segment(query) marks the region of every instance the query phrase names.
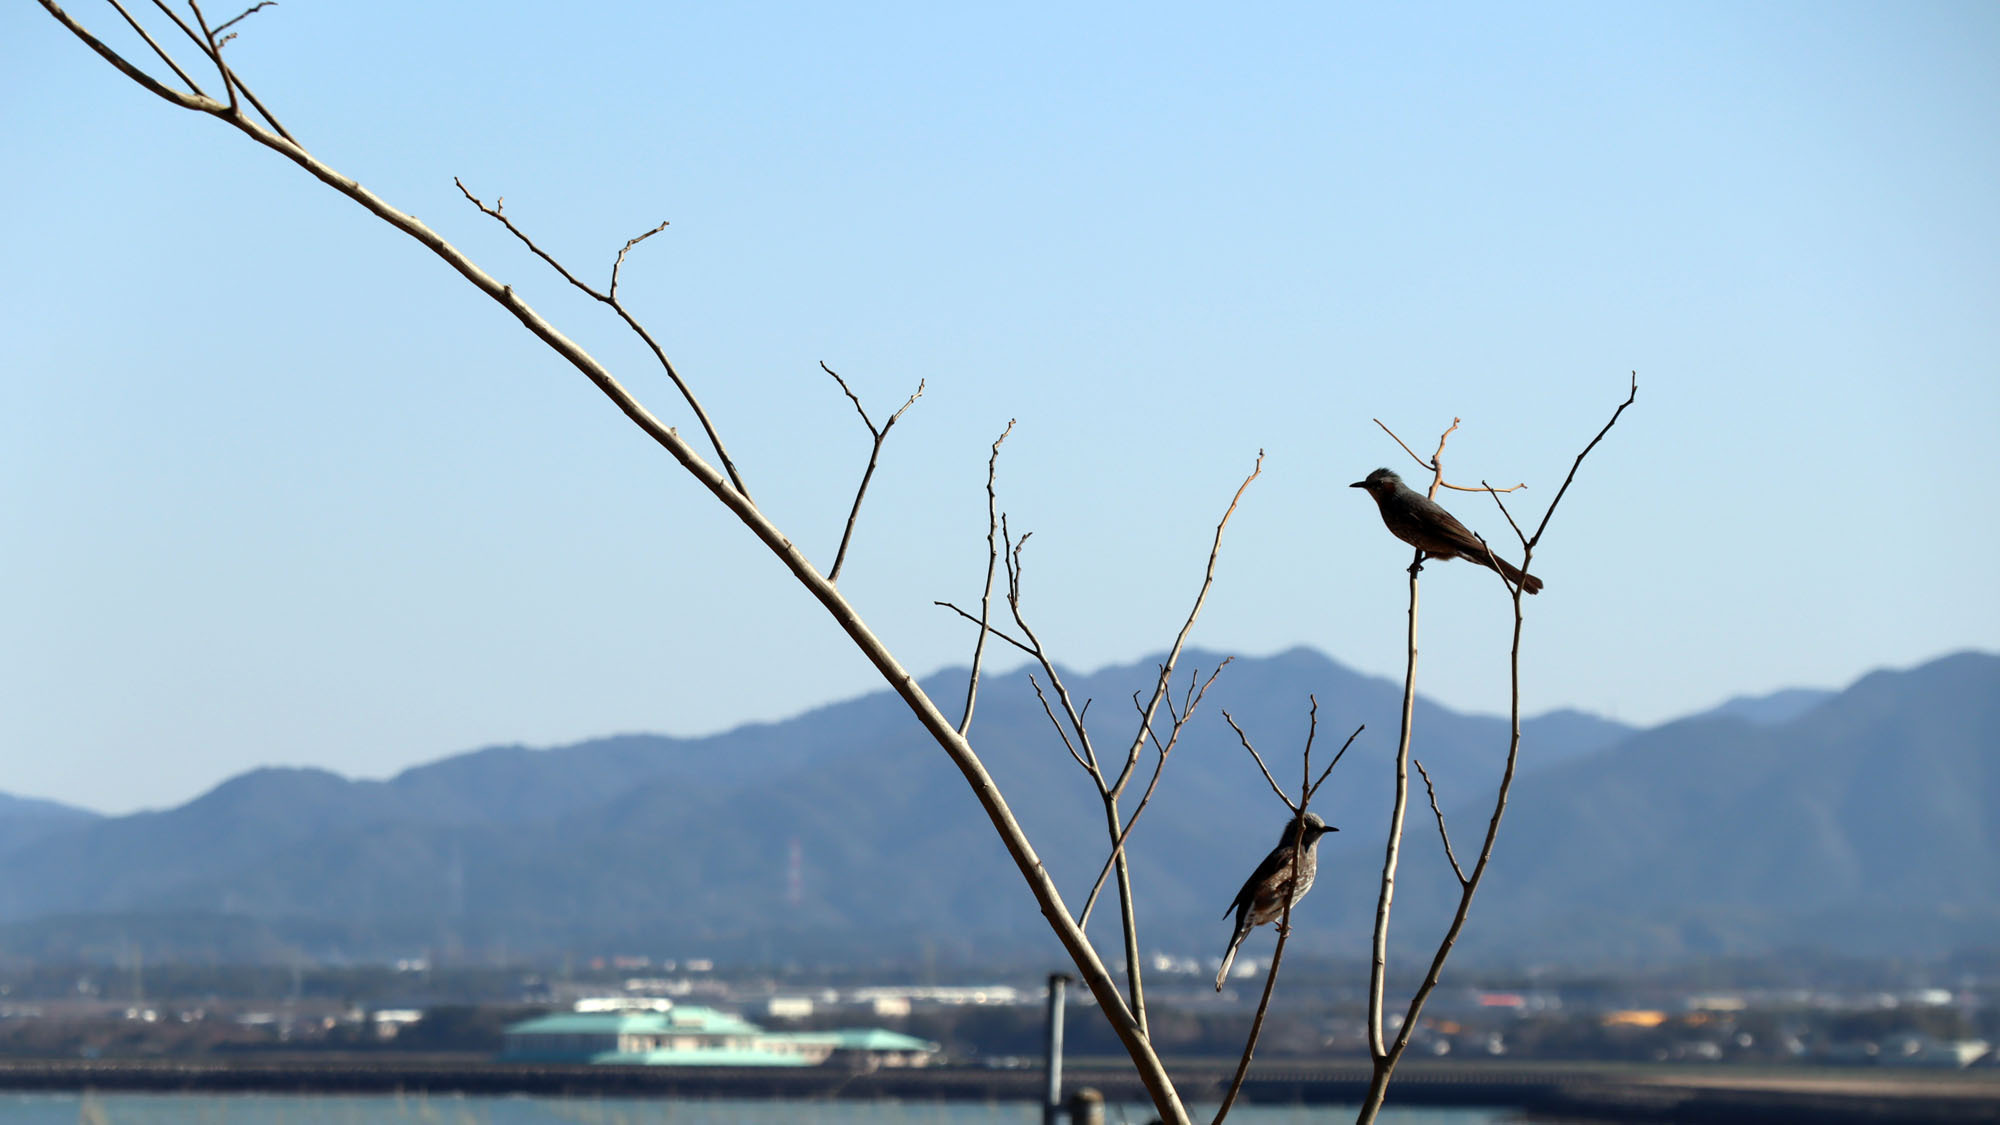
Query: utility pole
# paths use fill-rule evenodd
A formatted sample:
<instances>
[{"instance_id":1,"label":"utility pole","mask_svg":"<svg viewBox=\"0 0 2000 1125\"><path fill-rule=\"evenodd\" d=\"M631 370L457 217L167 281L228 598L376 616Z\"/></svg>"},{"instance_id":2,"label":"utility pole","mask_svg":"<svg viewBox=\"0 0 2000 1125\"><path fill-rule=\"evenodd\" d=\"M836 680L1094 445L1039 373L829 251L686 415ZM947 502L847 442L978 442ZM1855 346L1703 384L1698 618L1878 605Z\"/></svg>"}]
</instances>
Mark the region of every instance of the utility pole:
<instances>
[{"instance_id":1,"label":"utility pole","mask_svg":"<svg viewBox=\"0 0 2000 1125\"><path fill-rule=\"evenodd\" d=\"M1065 991L1066 985L1072 978L1066 974L1052 973L1048 979L1048 993L1046 1043L1046 1086L1043 1113L1043 1125L1058 1125L1062 1109L1062 1063Z\"/></svg>"}]
</instances>

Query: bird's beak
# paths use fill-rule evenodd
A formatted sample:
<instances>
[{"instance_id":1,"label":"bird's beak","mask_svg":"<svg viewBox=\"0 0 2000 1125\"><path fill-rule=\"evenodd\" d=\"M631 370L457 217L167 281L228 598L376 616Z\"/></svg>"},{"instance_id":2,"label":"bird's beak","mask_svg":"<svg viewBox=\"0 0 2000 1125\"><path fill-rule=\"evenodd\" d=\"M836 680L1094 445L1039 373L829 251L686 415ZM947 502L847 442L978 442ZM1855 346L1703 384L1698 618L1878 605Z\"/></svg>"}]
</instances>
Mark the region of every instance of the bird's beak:
<instances>
[{"instance_id":1,"label":"bird's beak","mask_svg":"<svg viewBox=\"0 0 2000 1125\"><path fill-rule=\"evenodd\" d=\"M1366 488L1366 481L1357 481L1349 485L1349 487L1362 488Z\"/></svg>"},{"instance_id":2,"label":"bird's beak","mask_svg":"<svg viewBox=\"0 0 2000 1125\"><path fill-rule=\"evenodd\" d=\"M1330 832L1337 832L1341 830L1337 827L1329 825L1330 826L1326 826L1325 831Z\"/></svg>"}]
</instances>

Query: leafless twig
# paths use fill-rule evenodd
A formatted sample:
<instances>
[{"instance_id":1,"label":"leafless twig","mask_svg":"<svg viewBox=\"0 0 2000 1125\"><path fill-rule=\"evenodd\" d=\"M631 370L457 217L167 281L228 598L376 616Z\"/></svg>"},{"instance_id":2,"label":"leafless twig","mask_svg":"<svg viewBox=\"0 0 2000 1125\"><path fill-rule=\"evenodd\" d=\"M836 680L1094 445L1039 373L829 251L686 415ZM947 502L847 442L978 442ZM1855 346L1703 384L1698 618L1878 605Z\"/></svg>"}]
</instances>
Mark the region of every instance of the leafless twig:
<instances>
[{"instance_id":1,"label":"leafless twig","mask_svg":"<svg viewBox=\"0 0 2000 1125\"><path fill-rule=\"evenodd\" d=\"M1040 683L1033 673L1028 673L1028 679L1049 720L1069 753L1085 771L1095 777L1099 775L1094 767L1076 747L1062 723L1056 716ZM1080 920L1079 925L1084 923Z\"/></svg>"},{"instance_id":2,"label":"leafless twig","mask_svg":"<svg viewBox=\"0 0 2000 1125\"><path fill-rule=\"evenodd\" d=\"M1279 799L1296 815L1300 810L1298 806L1285 792L1269 771L1261 757L1244 732L1227 709L1223 709L1221 713L1225 720L1238 735L1241 743L1253 758L1265 779Z\"/></svg>"},{"instance_id":3,"label":"leafless twig","mask_svg":"<svg viewBox=\"0 0 2000 1125\"><path fill-rule=\"evenodd\" d=\"M1558 490L1536 531L1527 543L1530 549L1538 544L1554 513L1567 491L1584 459L1608 433L1622 414L1636 399L1636 371L1631 374L1630 390L1627 398L1615 409L1613 416L1576 458L1562 485Z\"/></svg>"},{"instance_id":4,"label":"leafless twig","mask_svg":"<svg viewBox=\"0 0 2000 1125\"><path fill-rule=\"evenodd\" d=\"M1109 862L1116 877L1122 928L1126 948L1127 986L1131 1008L1143 1031L1146 1024L1142 969L1126 848L1129 830L1118 804L1153 733L1158 709L1168 697L1175 666L1213 584L1223 535L1248 486L1260 475L1264 452L1260 450L1252 471L1239 486L1216 527L1202 582L1195 600L1159 670L1150 701L1140 708L1140 721L1115 779L1109 779L1058 669L1025 618L1021 596L1020 542L1008 554L1009 606L1027 648L1047 676L1077 741L1072 745L1066 732L1064 743L1090 776L1104 807L1107 834L1112 844ZM1083 926L1102 886L1101 878L1088 897L1085 910L1077 918ZM1044 709L1060 731L1064 729L1044 696Z\"/></svg>"},{"instance_id":5,"label":"leafless twig","mask_svg":"<svg viewBox=\"0 0 2000 1125\"><path fill-rule=\"evenodd\" d=\"M968 734L974 711L982 668L983 655L990 628L990 602L997 565L998 548L996 543L997 517L995 482L1000 449L1016 422L1011 418L1003 433L992 443L986 488L989 513L987 539L989 554L978 622L980 629L969 674L965 705L962 719L957 729L961 738ZM858 512L861 496L858 491L854 511L850 515L847 533L851 535L854 519ZM828 576L828 583L834 583L841 563L837 560L832 572ZM886 432L886 428L876 433L875 450L879 453L882 433ZM847 536L843 535L841 551L843 557L847 544ZM873 471L876 454L871 454L869 473ZM857 410L862 409L850 390L849 397L854 400ZM865 476L860 490L865 493L866 483ZM923 390L920 382L918 394ZM864 423L868 419L863 411Z\"/></svg>"},{"instance_id":6,"label":"leafless twig","mask_svg":"<svg viewBox=\"0 0 2000 1125\"><path fill-rule=\"evenodd\" d=\"M1526 569L1526 557L1525 552L1532 552L1532 546L1500 496L1498 492L1489 488L1488 492L1492 492L1494 501L1501 511L1517 537L1524 551L1524 561L1522 569Z\"/></svg>"},{"instance_id":7,"label":"leafless twig","mask_svg":"<svg viewBox=\"0 0 2000 1125\"><path fill-rule=\"evenodd\" d=\"M1282 897L1278 931L1265 981L1240 1060L1211 1124L1221 1125L1233 1107L1245 1080L1274 992L1284 951L1291 932L1292 895ZM1304 824L1301 816L1293 840L1294 856L1303 838Z\"/></svg>"},{"instance_id":8,"label":"leafless twig","mask_svg":"<svg viewBox=\"0 0 2000 1125\"><path fill-rule=\"evenodd\" d=\"M1034 651L1021 641L1002 631L999 627L987 624L986 631L1026 654L1032 656ZM975 625L980 623L981 618L948 601L934 600L933 605L951 610Z\"/></svg>"},{"instance_id":9,"label":"leafless twig","mask_svg":"<svg viewBox=\"0 0 2000 1125\"><path fill-rule=\"evenodd\" d=\"M1524 482L1504 489L1496 489L1482 481L1481 487L1461 486L1443 480L1442 471L1438 463L1448 438L1460 424L1460 419L1455 417L1451 426L1441 435L1437 452L1428 461L1418 455L1397 435L1378 418L1372 420L1422 467L1433 472L1434 480L1427 494L1434 499L1437 488L1442 487L1458 491L1479 492L1510 492L1527 488Z\"/></svg>"},{"instance_id":10,"label":"leafless twig","mask_svg":"<svg viewBox=\"0 0 2000 1125\"><path fill-rule=\"evenodd\" d=\"M214 28L214 34L218 35L230 27L267 7L277 6L277 0L262 0L237 15Z\"/></svg>"},{"instance_id":11,"label":"leafless twig","mask_svg":"<svg viewBox=\"0 0 2000 1125\"><path fill-rule=\"evenodd\" d=\"M1199 671L1191 672L1184 706L1176 710L1168 699L1171 724L1167 740L1162 744L1155 734L1153 740L1158 754L1152 775L1140 799L1114 840L1111 852L1106 858L1078 916L1078 925L1087 925L1088 918L1116 860L1122 853L1127 840L1150 801L1160 780L1168 757L1177 744L1182 731L1212 684L1226 666L1232 662L1233 657L1223 659L1197 691L1194 684ZM1138 703L1136 691L1132 702L1143 718L1143 707Z\"/></svg>"},{"instance_id":12,"label":"leafless twig","mask_svg":"<svg viewBox=\"0 0 2000 1125\"><path fill-rule=\"evenodd\" d=\"M500 223L529 250L575 288L610 308L646 345L697 419L735 489L749 501L750 495L714 424L694 393L652 333L629 311L616 294L619 272L630 249L665 229L670 224L664 221L655 227L627 241L615 257L609 290L601 291L583 281L538 244L504 215L504 197L497 197L494 206L488 207L455 177L454 182L464 197L480 211Z\"/></svg>"},{"instance_id":13,"label":"leafless twig","mask_svg":"<svg viewBox=\"0 0 2000 1125\"><path fill-rule=\"evenodd\" d=\"M1460 901L1432 957L1423 980L1411 996L1394 1042L1385 1041L1382 1030L1384 1002L1382 983L1386 965L1387 923L1408 778L1402 764L1408 755L1410 705L1413 699L1416 652L1417 579L1414 568L1411 575L1410 644L1405 690L1404 731L1398 754L1397 801L1394 808L1378 910L1370 997L1369 1040L1372 1067L1370 1083L1356 1125L1373 1122L1383 1102L1394 1069L1407 1048L1427 1000L1440 982L1444 965L1468 919L1470 907L1488 869L1518 767L1521 734L1520 655L1524 623L1522 589L1510 583L1514 611L1510 655L1510 729L1508 750L1492 813L1478 855L1469 872L1463 871L1445 834L1446 852L1460 881ZM1586 455L1602 440L1636 396L1636 372L1628 396L1577 458L1534 536L1525 540L1521 569L1525 571L1549 518ZM1427 772L1424 776L1442 836L1445 827Z\"/></svg>"},{"instance_id":14,"label":"leafless twig","mask_svg":"<svg viewBox=\"0 0 2000 1125\"><path fill-rule=\"evenodd\" d=\"M1084 717L1088 702L1081 708L1077 707L1059 670L1026 619L1022 607L1022 551L1031 533L1025 533L1009 547L1007 543L1007 516L1001 515L1002 557L1006 565L1008 581L1008 604L1017 627L1026 640L1025 647L1047 677L1067 720L1067 734L1044 696L1045 710L1075 757L1093 779L1101 793L1106 787ZM1069 743L1070 734L1075 735L1075 746Z\"/></svg>"},{"instance_id":15,"label":"leafless twig","mask_svg":"<svg viewBox=\"0 0 2000 1125\"><path fill-rule=\"evenodd\" d=\"M1172 674L1180 654L1213 585L1222 540L1228 524L1248 488L1261 474L1264 451L1260 449L1252 471L1239 486L1216 526L1202 582L1196 598L1159 671L1152 698L1143 711L1140 726L1127 753L1125 764L1113 789L1114 793L1122 791L1136 763L1159 705L1169 689Z\"/></svg>"},{"instance_id":16,"label":"leafless twig","mask_svg":"<svg viewBox=\"0 0 2000 1125\"><path fill-rule=\"evenodd\" d=\"M413 239L510 316L586 379L735 517L822 606L958 769L1040 909L1132 1061L1163 1120L1183 1124L1189 1118L1164 1064L1146 1036L1142 1018L1126 1000L1101 957L1074 920L994 778L966 740L866 623L859 611L755 504L705 416L650 334L617 302L615 292L589 294L609 306L647 343L703 423L722 466L711 465L697 449L638 400L606 366L540 314L513 287L497 279L426 224L309 152L267 112L222 58L217 34L202 17L199 35L159 0L154 3L216 64L226 86L226 102L196 90L174 90L129 61L68 15L56 0L38 0L47 12L89 49L142 88L177 107L215 117L290 162L393 229ZM249 118L238 106L239 93L262 115L263 125ZM1008 546L1005 557L1017 564L1023 538ZM613 267L614 288L623 252ZM646 236L627 241L627 252ZM1074 711L1080 721L1089 705Z\"/></svg>"},{"instance_id":17,"label":"leafless twig","mask_svg":"<svg viewBox=\"0 0 2000 1125\"><path fill-rule=\"evenodd\" d=\"M1304 798L1301 802L1302 809L1328 778L1334 768L1366 728L1365 724L1357 726L1334 757L1322 771L1319 777L1306 789ZM1316 717L1317 697L1310 697L1312 700L1313 710Z\"/></svg>"},{"instance_id":18,"label":"leafless twig","mask_svg":"<svg viewBox=\"0 0 2000 1125\"><path fill-rule=\"evenodd\" d=\"M262 2L214 29L209 28L197 0L189 0L189 6L204 34L196 41L215 65L224 82L227 101L225 116L240 116L237 98L239 92L278 134L288 140L296 141L222 56L222 49L237 33L222 35L225 29L270 4ZM184 31L192 33L178 18L174 17ZM156 4L172 15L165 5L156 0Z\"/></svg>"},{"instance_id":19,"label":"leafless twig","mask_svg":"<svg viewBox=\"0 0 2000 1125\"><path fill-rule=\"evenodd\" d=\"M209 27L199 6L198 0L189 0L189 7L202 33L201 42L206 52L217 67L225 89L228 113L235 116L239 111L234 76L227 64L222 59L215 32Z\"/></svg>"},{"instance_id":20,"label":"leafless twig","mask_svg":"<svg viewBox=\"0 0 2000 1125\"><path fill-rule=\"evenodd\" d=\"M1304 837L1306 812L1314 795L1365 728L1365 724L1356 728L1316 780L1312 778L1312 749L1317 729L1317 698L1309 694L1309 727L1301 760L1301 797L1295 804L1272 777L1247 737L1231 718L1230 723L1274 790L1293 815L1292 862L1298 864ZM1221 1125L1232 1107L1245 1080L1275 988L1284 949L1291 932L1291 914L1294 895L1287 893L1280 897L1281 911L1277 938L1261 995L1239 1062L1212 1123ZM1298 869L1294 866L1291 879L1296 883Z\"/></svg>"},{"instance_id":21,"label":"leafless twig","mask_svg":"<svg viewBox=\"0 0 2000 1125\"><path fill-rule=\"evenodd\" d=\"M1431 808L1434 813L1448 861L1462 886L1465 881L1465 875L1456 857L1441 809L1437 799L1434 785L1431 778L1420 759L1413 761L1425 784Z\"/></svg>"},{"instance_id":22,"label":"leafless twig","mask_svg":"<svg viewBox=\"0 0 2000 1125\"><path fill-rule=\"evenodd\" d=\"M107 0L110 4L126 22L170 69L174 72L193 94L205 97L205 92L153 38L147 29L135 19L125 7L117 0Z\"/></svg>"},{"instance_id":23,"label":"leafless twig","mask_svg":"<svg viewBox=\"0 0 2000 1125\"><path fill-rule=\"evenodd\" d=\"M880 453L889 431L923 394L926 383L920 379L919 386L904 404L879 429L874 425L859 399L838 373L821 360L819 366L834 379L853 404L872 437L872 446L867 465L861 478L828 580L836 583L845 559L866 491L878 463ZM991 515L993 502L992 477L989 470L988 494L989 500L989 548L991 544L992 526ZM990 598L993 569L990 554L987 591ZM995 442L994 455L997 460L999 440ZM984 635L982 631L981 642L983 647Z\"/></svg>"}]
</instances>

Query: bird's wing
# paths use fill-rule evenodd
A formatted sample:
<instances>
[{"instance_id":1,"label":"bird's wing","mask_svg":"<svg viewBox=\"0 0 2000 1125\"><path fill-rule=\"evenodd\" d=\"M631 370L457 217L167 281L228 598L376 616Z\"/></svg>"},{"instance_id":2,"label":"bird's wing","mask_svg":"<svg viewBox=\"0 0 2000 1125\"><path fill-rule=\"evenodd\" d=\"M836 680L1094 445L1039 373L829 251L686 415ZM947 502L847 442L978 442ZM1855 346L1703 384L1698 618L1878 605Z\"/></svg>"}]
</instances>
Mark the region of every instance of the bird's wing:
<instances>
[{"instance_id":1,"label":"bird's wing","mask_svg":"<svg viewBox=\"0 0 2000 1125\"><path fill-rule=\"evenodd\" d=\"M1485 559L1486 549L1469 529L1446 509L1421 493L1415 493L1415 501L1435 524L1438 531L1458 542L1468 552L1478 559Z\"/></svg>"},{"instance_id":2,"label":"bird's wing","mask_svg":"<svg viewBox=\"0 0 2000 1125\"><path fill-rule=\"evenodd\" d=\"M1291 845L1281 845L1271 850L1246 881L1232 902L1229 910L1238 911L1245 917L1254 908L1260 887L1278 871L1281 865L1286 864Z\"/></svg>"}]
</instances>

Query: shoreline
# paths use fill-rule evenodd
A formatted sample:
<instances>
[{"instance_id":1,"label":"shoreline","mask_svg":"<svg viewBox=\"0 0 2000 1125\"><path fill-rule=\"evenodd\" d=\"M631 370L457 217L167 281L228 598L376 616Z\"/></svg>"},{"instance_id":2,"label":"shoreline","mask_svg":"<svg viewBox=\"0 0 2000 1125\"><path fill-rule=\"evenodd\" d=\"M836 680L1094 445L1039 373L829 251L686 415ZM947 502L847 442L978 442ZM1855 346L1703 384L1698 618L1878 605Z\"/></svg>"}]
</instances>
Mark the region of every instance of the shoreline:
<instances>
[{"instance_id":1,"label":"shoreline","mask_svg":"<svg viewBox=\"0 0 2000 1125\"><path fill-rule=\"evenodd\" d=\"M0 1090L245 1094L437 1095L670 1098L766 1098L783 1100L1040 1101L1043 1081L1041 1070L943 1066L855 1071L825 1068L716 1067L688 1068L503 1063L465 1058L289 1058L0 1060ZM1478 1064L1423 1062L1401 1066L1392 1088L1392 1105L1501 1107L1551 1117L1630 1121L1745 1123L1792 1120L1863 1125L2000 1120L2000 1072L1696 1068L1601 1064ZM1286 1063L1253 1068L1242 1097L1257 1104L1358 1104L1366 1090L1369 1067L1364 1063ZM1128 1069L1080 1060L1065 1065L1065 1091L1094 1087L1114 1102L1145 1102L1144 1092ZM1189 1101L1215 1101L1225 1087L1232 1067L1205 1061L1169 1065L1177 1084Z\"/></svg>"}]
</instances>

